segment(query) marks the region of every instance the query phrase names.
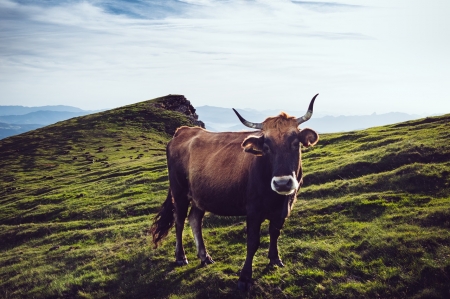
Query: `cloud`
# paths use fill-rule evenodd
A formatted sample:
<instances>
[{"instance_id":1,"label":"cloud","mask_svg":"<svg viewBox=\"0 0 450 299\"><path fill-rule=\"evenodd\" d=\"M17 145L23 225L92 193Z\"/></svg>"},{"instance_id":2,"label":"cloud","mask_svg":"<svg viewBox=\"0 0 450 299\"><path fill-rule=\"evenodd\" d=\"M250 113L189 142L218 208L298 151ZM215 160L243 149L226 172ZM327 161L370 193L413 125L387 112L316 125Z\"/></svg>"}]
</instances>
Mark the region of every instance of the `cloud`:
<instances>
[{"instance_id":1,"label":"cloud","mask_svg":"<svg viewBox=\"0 0 450 299\"><path fill-rule=\"evenodd\" d=\"M363 8L366 6L351 4L339 3L335 2L331 2L309 1L297 1L293 0L292 2L295 4L300 5L306 8L317 11L322 12L333 12L346 10L351 9Z\"/></svg>"},{"instance_id":2,"label":"cloud","mask_svg":"<svg viewBox=\"0 0 450 299\"><path fill-rule=\"evenodd\" d=\"M332 112L346 114L351 110L370 109L367 113L378 111L381 98L406 94L412 98L418 91L410 92L407 86L427 83L441 93L440 83L449 76L441 70L446 64L433 59L444 58L444 54L437 53L427 61L418 60L414 37L392 35L397 28L400 16L397 10L373 8L376 1L369 1L366 7L350 2L331 2L254 0L250 1L239 0L221 1L217 0L179 1L174 0L126 1L113 0L71 1L18 1L0 0L0 97L3 104L13 103L26 105L51 104L69 104L88 109L95 109L118 106L170 93L183 93L197 105L207 104L216 106L257 107L262 109L285 108L296 104L299 98L308 99L320 91L325 107ZM424 75L432 65L439 80L423 79ZM407 71L406 62L415 58L414 70ZM406 51L401 38L415 45ZM434 47L443 53L448 46ZM368 103L360 103L361 98L367 99Z\"/></svg>"},{"instance_id":3,"label":"cloud","mask_svg":"<svg viewBox=\"0 0 450 299\"><path fill-rule=\"evenodd\" d=\"M8 42L1 48L4 64L22 64L27 70L40 67L45 70L63 68L76 69L80 67L97 71L103 63L119 64L123 67L150 67L145 63L137 63L136 58L148 60L145 56L154 57L171 56L175 53L182 56L202 55L206 53L218 55L218 59L230 59L241 65L245 62L241 58L254 52L256 46L260 55L264 53L268 54L283 45L288 46L297 43L292 40L301 36L330 39L357 39L366 37L358 33L318 32L307 30L298 15L302 11L292 11L291 3L287 0L281 4L273 5L268 2L261 3L240 1L233 2L201 1L151 1L147 2L137 1L130 3L125 1L69 2L43 2L44 5L36 5L32 2L22 2L18 3L6 1L2 3L3 14L11 17L3 19L8 30L2 34L2 39ZM173 13L171 17L154 11L155 6L161 11ZM288 54L290 50L281 50L284 54ZM237 56L223 57L227 54ZM283 14L282 19L276 16ZM247 57L247 61L251 61L251 57Z\"/></svg>"}]
</instances>

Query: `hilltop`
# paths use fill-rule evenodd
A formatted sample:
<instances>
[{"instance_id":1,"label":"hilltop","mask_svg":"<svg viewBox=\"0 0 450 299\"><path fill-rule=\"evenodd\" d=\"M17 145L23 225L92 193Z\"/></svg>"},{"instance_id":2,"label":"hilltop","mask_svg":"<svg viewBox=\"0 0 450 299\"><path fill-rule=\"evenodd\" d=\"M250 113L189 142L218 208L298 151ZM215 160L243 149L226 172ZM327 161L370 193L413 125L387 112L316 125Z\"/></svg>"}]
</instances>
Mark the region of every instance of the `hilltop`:
<instances>
[{"instance_id":1,"label":"hilltop","mask_svg":"<svg viewBox=\"0 0 450 299\"><path fill-rule=\"evenodd\" d=\"M153 250L148 230L153 217L166 196L168 187L165 154L165 145L179 125L203 125L196 119L195 108L182 96L168 96L99 113L75 118L19 135L0 140L0 253L0 297L9 298L219 298L378 298L448 298L450 282L450 115L422 119L359 131L336 134L323 134L317 146L303 151L304 183L297 202L280 239L280 254L287 267L275 269L267 268L268 225L263 223L260 249L254 258L255 283L249 294L236 291L237 276L245 257L245 239L244 218L207 215L204 222L204 237L216 264L201 269L195 255L194 239L187 228L184 239L190 265L181 268L174 265L174 236L173 231L159 249Z\"/></svg>"}]
</instances>

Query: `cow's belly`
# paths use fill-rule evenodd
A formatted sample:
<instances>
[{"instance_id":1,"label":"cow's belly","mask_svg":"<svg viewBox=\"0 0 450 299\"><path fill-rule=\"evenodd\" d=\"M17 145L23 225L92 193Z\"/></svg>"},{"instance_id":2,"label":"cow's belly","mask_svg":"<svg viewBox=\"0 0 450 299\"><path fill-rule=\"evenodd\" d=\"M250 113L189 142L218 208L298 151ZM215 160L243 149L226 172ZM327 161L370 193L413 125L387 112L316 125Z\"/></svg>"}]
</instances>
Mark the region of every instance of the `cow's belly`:
<instances>
[{"instance_id":1,"label":"cow's belly","mask_svg":"<svg viewBox=\"0 0 450 299\"><path fill-rule=\"evenodd\" d=\"M216 188L206 188L204 185L200 186L196 186L195 183L191 185L190 192L190 196L194 204L203 210L222 216L241 216L246 215L245 203L246 203L244 192L240 192L239 189L215 187Z\"/></svg>"}]
</instances>

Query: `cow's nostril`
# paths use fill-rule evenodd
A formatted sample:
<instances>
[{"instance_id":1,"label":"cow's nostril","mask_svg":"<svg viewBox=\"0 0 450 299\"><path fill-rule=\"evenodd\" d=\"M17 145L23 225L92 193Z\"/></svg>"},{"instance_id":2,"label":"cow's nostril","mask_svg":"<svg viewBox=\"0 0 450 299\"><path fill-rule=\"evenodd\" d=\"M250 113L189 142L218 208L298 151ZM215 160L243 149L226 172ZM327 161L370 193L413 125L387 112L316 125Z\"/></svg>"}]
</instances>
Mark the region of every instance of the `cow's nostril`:
<instances>
[{"instance_id":1,"label":"cow's nostril","mask_svg":"<svg viewBox=\"0 0 450 299\"><path fill-rule=\"evenodd\" d=\"M275 187L290 187L292 184L290 179L277 179L279 180L274 180L274 183Z\"/></svg>"},{"instance_id":2,"label":"cow's nostril","mask_svg":"<svg viewBox=\"0 0 450 299\"><path fill-rule=\"evenodd\" d=\"M292 184L292 180L290 178L286 183L286 187L291 188Z\"/></svg>"}]
</instances>

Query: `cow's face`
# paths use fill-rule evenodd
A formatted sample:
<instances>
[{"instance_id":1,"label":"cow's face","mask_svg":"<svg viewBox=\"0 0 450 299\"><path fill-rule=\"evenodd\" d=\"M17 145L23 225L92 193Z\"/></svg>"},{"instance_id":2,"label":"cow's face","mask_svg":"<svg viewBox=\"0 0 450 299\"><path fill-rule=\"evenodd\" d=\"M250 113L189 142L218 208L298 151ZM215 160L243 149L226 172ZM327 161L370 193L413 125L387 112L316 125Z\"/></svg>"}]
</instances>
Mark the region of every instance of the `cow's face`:
<instances>
[{"instance_id":1,"label":"cow's face","mask_svg":"<svg viewBox=\"0 0 450 299\"><path fill-rule=\"evenodd\" d=\"M319 138L318 134L314 130L308 129L299 130L296 119L283 113L276 117L268 118L263 124L262 136L249 136L243 141L242 146L247 153L253 154L259 156L266 157L272 171L271 187L273 191L283 195L289 195L293 193L298 189L302 174L301 169L301 148L300 144L307 147L316 144Z\"/></svg>"},{"instance_id":2,"label":"cow's face","mask_svg":"<svg viewBox=\"0 0 450 299\"><path fill-rule=\"evenodd\" d=\"M233 109L240 120L245 126L261 130L257 135L248 137L243 141L242 146L245 152L259 156L266 157L272 171L271 189L276 192L283 195L289 195L294 193L298 189L302 174L301 167L301 159L300 144L306 147L316 144L319 139L318 133L310 129L305 129L301 130L298 128L300 124L310 119L312 115L314 102L318 94L312 98L306 114L300 118L296 118L283 113L275 117L269 117L262 123L253 123L246 120L235 110Z\"/></svg>"}]
</instances>

